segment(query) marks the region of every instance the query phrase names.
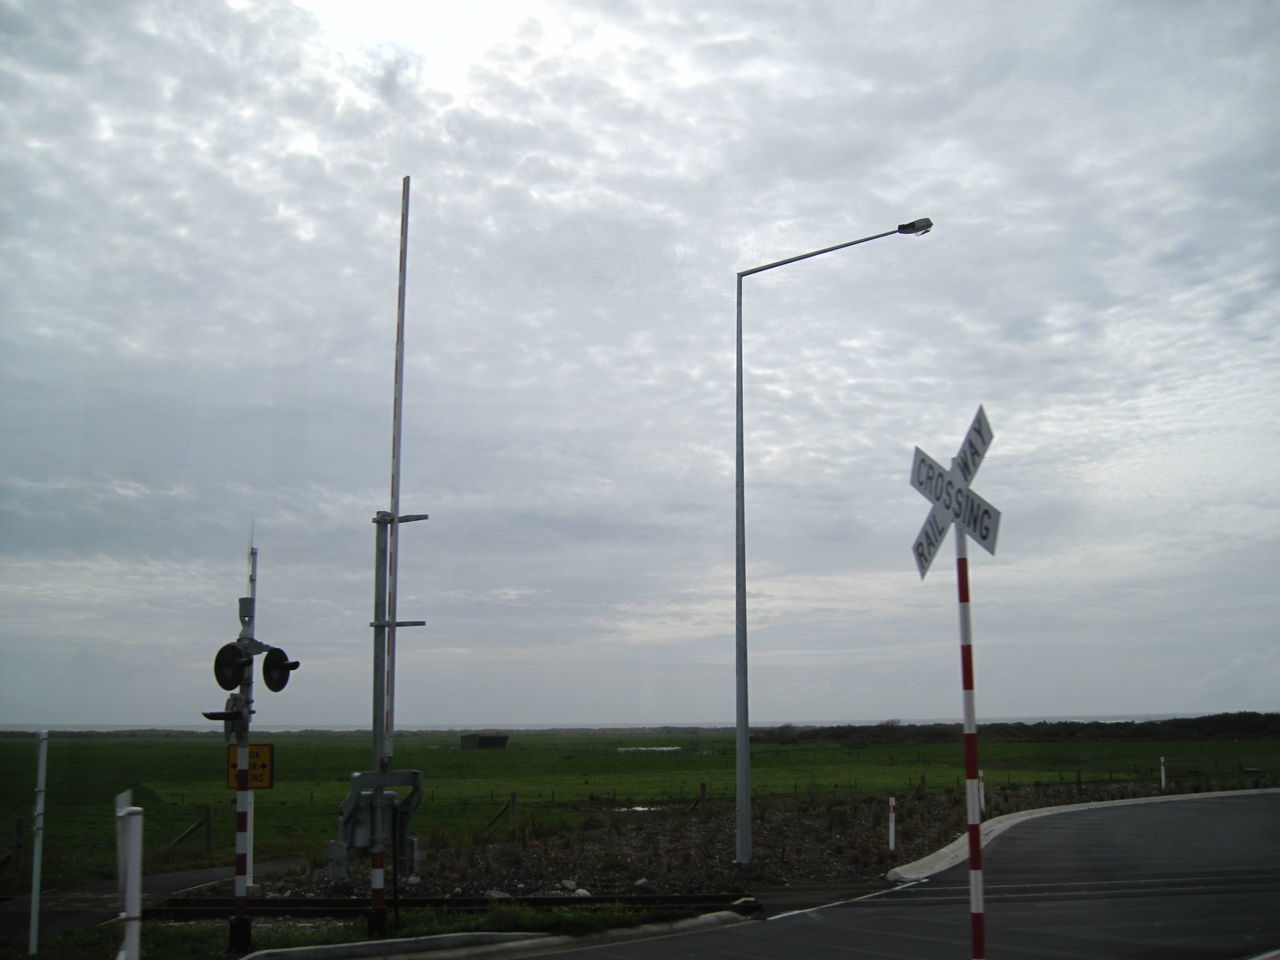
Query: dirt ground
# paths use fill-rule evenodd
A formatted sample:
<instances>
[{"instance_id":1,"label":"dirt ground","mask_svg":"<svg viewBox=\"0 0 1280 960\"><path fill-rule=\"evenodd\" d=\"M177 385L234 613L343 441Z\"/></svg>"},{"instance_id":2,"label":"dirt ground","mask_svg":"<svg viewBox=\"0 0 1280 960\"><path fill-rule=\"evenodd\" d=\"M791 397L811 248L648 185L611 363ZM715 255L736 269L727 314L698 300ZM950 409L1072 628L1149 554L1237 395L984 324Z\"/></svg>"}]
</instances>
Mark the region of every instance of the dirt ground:
<instances>
[{"instance_id":1,"label":"dirt ground","mask_svg":"<svg viewBox=\"0 0 1280 960\"><path fill-rule=\"evenodd\" d=\"M788 905L812 905L890 885L884 875L892 868L930 854L963 834L965 821L963 792L945 790L922 790L898 798L894 852L888 847L888 814L886 798L831 794L757 800L754 810L752 862L746 865L734 863L736 814L731 803L650 810L602 810L589 815L581 830L545 832L534 819L507 824L429 849L416 873L387 871L387 886L398 880L402 895L424 897L573 895L576 890L595 896L650 894L768 893L771 900ZM992 790L984 819L1019 810L1071 803L1146 795L1156 791L1135 784L1042 786ZM369 888L368 858L355 851L347 879L333 883L324 864L316 861L310 869L261 878L258 896L367 896ZM212 895L231 895L229 880L200 891Z\"/></svg>"},{"instance_id":2,"label":"dirt ground","mask_svg":"<svg viewBox=\"0 0 1280 960\"><path fill-rule=\"evenodd\" d=\"M925 791L918 797L899 800L896 853L889 851L887 807L883 800L834 795L758 801L754 810L752 863L734 864L736 821L732 804L652 810L611 810L589 815L582 830L542 834L534 824L496 825L489 836L428 850L417 872L398 876L401 893L417 896L483 896L496 891L514 896L569 894L578 889L595 896L636 894L747 893L759 887L865 884L879 881L895 864L907 862L950 842L962 831L963 811L946 791ZM262 879L263 896L360 896L369 890L368 860L356 854L347 881L332 883L324 866L299 874ZM387 887L394 881L388 868Z\"/></svg>"}]
</instances>

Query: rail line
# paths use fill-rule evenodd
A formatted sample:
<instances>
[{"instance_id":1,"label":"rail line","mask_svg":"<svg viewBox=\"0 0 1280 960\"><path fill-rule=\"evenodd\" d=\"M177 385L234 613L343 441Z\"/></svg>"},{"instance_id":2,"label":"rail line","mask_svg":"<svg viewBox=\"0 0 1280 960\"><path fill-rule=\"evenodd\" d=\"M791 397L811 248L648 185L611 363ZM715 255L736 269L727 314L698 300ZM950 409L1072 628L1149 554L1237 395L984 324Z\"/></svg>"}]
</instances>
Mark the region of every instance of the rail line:
<instances>
[{"instance_id":1,"label":"rail line","mask_svg":"<svg viewBox=\"0 0 1280 960\"><path fill-rule=\"evenodd\" d=\"M586 910L620 907L636 910L686 910L694 912L729 910L747 915L759 912L762 906L752 896L725 894L590 896L556 896L499 898L479 897L401 897L387 905L393 909L475 913L486 911L495 905L524 907L539 910L563 908ZM248 915L260 917L314 917L347 918L368 916L371 906L367 898L270 897L249 899ZM230 897L209 897L193 898L171 897L143 908L143 919L171 921L224 918L235 910L235 900Z\"/></svg>"}]
</instances>

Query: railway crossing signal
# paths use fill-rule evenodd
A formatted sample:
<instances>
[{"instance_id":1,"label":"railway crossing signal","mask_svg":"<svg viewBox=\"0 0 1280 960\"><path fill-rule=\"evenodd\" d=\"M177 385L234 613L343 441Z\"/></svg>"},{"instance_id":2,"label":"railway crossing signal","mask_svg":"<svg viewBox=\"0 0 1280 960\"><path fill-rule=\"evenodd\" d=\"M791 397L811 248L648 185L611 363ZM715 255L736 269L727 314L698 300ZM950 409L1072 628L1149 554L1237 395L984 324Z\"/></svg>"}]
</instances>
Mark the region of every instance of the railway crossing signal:
<instances>
[{"instance_id":1,"label":"railway crossing signal","mask_svg":"<svg viewBox=\"0 0 1280 960\"><path fill-rule=\"evenodd\" d=\"M272 786L273 764L253 755L249 739L250 720L253 713L253 657L263 653L263 681L272 692L281 692L287 684L291 673L299 667L298 661L291 661L282 649L258 641L255 636L257 549L251 545L249 550L250 572L249 576L250 596L238 598L238 610L242 630L236 640L221 647L214 658L214 677L220 688L230 691L223 710L204 712L206 719L222 722L228 746L229 785L236 787L236 841L235 910L230 922L230 948L235 953L248 953L251 948L251 919L248 913L247 892L252 874L252 834L253 806L251 789ZM269 758L270 746L258 746L257 750L266 750Z\"/></svg>"},{"instance_id":2,"label":"railway crossing signal","mask_svg":"<svg viewBox=\"0 0 1280 960\"><path fill-rule=\"evenodd\" d=\"M912 466L911 485L934 504L912 548L921 579L925 576L951 525L956 525L957 588L959 605L967 827L969 856L970 918L972 957L976 960L986 957L981 834L981 772L978 766L977 734L967 554L967 540L972 538L994 555L1001 513L970 488L994 435L981 405L948 470L916 447Z\"/></svg>"},{"instance_id":3,"label":"railway crossing signal","mask_svg":"<svg viewBox=\"0 0 1280 960\"><path fill-rule=\"evenodd\" d=\"M238 598L238 611L242 629L236 640L221 647L214 658L214 677L220 688L231 692L222 711L203 712L206 719L223 721L225 734L229 743L248 735L249 719L253 712L252 688L253 680L251 667L255 656L263 653L263 680L270 691L279 693L286 687L291 673L300 667L299 661L291 661L283 649L259 642L254 636L254 623L256 608L256 575L257 549L250 548L250 580L251 596Z\"/></svg>"},{"instance_id":4,"label":"railway crossing signal","mask_svg":"<svg viewBox=\"0 0 1280 960\"><path fill-rule=\"evenodd\" d=\"M994 436L981 405L950 468L944 468L919 448L915 448L911 474L911 485L934 504L913 544L912 550L921 578L925 576L951 525L955 523L962 530L956 535L967 535L994 556L1001 517L1001 512L972 490L970 485Z\"/></svg>"}]
</instances>

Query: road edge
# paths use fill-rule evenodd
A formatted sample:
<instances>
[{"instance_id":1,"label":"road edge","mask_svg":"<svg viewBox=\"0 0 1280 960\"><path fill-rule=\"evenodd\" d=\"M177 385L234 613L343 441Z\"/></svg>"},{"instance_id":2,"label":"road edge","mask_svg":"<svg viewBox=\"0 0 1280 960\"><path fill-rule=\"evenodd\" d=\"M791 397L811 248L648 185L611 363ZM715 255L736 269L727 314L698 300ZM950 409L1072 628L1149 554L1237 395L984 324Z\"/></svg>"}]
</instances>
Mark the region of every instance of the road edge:
<instances>
[{"instance_id":1,"label":"road edge","mask_svg":"<svg viewBox=\"0 0 1280 960\"><path fill-rule=\"evenodd\" d=\"M1215 791L1068 804L1010 813L983 822L981 828L981 841L984 846L1001 833L1023 822L1045 816L1113 806L1230 796L1254 795L1280 792L1280 787L1241 790ZM891 869L886 875L886 879L895 883L915 882L943 871L966 860L968 853L968 838L963 834L946 846L913 862Z\"/></svg>"},{"instance_id":2,"label":"road edge","mask_svg":"<svg viewBox=\"0 0 1280 960\"><path fill-rule=\"evenodd\" d=\"M576 948L634 939L663 937L747 922L750 918L732 911L718 911L682 920L621 928L583 936L551 935L540 933L462 933L413 938L367 941L354 943L266 949L246 955L240 960L353 960L357 958L398 957L407 960L419 957L441 960L492 958L571 946Z\"/></svg>"}]
</instances>

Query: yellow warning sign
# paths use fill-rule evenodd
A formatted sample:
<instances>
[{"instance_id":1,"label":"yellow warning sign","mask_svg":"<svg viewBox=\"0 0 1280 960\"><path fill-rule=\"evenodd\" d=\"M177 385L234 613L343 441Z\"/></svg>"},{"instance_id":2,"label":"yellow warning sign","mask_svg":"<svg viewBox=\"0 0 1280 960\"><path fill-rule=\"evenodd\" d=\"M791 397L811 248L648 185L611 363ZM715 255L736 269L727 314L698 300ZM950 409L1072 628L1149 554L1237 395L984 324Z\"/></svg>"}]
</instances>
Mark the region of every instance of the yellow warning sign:
<instances>
[{"instance_id":1,"label":"yellow warning sign","mask_svg":"<svg viewBox=\"0 0 1280 960\"><path fill-rule=\"evenodd\" d=\"M252 789L264 789L273 787L274 777L274 744L250 744L248 748L248 776L247 788ZM237 760L238 748L235 744L227 747L227 786L232 789L239 789Z\"/></svg>"}]
</instances>

